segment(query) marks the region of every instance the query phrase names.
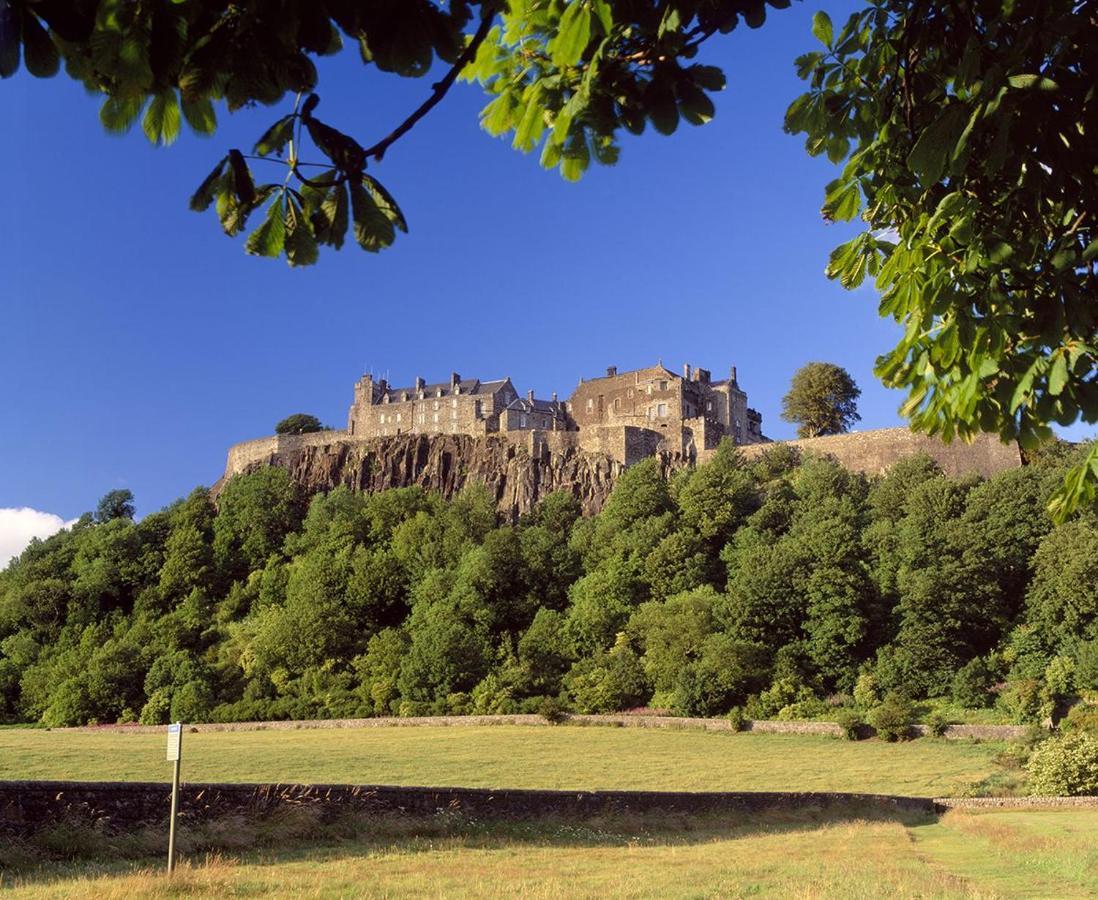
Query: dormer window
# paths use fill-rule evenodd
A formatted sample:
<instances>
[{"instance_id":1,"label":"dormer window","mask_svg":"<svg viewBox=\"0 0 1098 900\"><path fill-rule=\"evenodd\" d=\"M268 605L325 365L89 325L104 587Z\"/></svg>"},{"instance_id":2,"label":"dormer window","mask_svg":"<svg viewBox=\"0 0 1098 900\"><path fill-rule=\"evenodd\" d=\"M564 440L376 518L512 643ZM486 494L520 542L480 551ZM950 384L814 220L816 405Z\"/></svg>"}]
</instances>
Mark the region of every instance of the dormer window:
<instances>
[{"instance_id":1,"label":"dormer window","mask_svg":"<svg viewBox=\"0 0 1098 900\"><path fill-rule=\"evenodd\" d=\"M437 397L441 397L443 394L442 388L438 388L436 394Z\"/></svg>"}]
</instances>

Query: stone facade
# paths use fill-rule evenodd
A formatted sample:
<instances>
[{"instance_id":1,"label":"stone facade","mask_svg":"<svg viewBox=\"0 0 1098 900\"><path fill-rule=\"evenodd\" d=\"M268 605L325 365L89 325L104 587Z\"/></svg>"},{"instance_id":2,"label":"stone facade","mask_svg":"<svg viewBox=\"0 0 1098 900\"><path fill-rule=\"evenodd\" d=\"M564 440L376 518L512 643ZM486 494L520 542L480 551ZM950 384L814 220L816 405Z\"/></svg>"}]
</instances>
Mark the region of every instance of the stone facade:
<instances>
[{"instance_id":1,"label":"stone facade","mask_svg":"<svg viewBox=\"0 0 1098 900\"><path fill-rule=\"evenodd\" d=\"M739 387L735 366L726 380L713 382L709 370L685 365L681 376L660 365L621 373L614 367L608 368L605 376L581 381L567 404L568 414L581 432L609 428L645 430L659 436L659 443L667 450L693 458L715 449L721 438L728 437L740 445L764 442L761 415L747 406L747 394Z\"/></svg>"},{"instance_id":2,"label":"stone facade","mask_svg":"<svg viewBox=\"0 0 1098 900\"><path fill-rule=\"evenodd\" d=\"M410 387L392 387L383 379L375 382L371 375L364 375L355 386L355 394L348 418L347 436L367 439L405 434L459 434L482 436L500 431L529 430L562 430L567 427L564 406L554 397L553 401L536 400L531 392L521 399L509 378L483 382L478 379L463 379L456 373L452 373L448 382L428 384L421 377Z\"/></svg>"}]
</instances>

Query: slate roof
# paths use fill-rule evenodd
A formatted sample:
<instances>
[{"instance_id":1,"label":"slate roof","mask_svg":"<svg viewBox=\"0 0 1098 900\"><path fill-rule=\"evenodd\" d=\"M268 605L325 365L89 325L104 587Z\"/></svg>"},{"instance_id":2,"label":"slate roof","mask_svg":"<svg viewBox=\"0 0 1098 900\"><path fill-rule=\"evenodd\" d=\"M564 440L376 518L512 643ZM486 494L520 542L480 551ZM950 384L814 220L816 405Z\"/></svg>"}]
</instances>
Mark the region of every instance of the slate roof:
<instances>
[{"instance_id":1,"label":"slate roof","mask_svg":"<svg viewBox=\"0 0 1098 900\"><path fill-rule=\"evenodd\" d=\"M422 390L426 397L436 396L441 389L443 395L450 395L451 387L450 381L437 383L426 384L421 388L417 388L413 385L405 387L388 387L385 393L389 395L390 401L399 401L403 394L407 393L410 400L416 398L418 390ZM461 379L458 383L461 395L488 395L496 393L508 383L507 378L492 381L482 382L477 379Z\"/></svg>"}]
</instances>

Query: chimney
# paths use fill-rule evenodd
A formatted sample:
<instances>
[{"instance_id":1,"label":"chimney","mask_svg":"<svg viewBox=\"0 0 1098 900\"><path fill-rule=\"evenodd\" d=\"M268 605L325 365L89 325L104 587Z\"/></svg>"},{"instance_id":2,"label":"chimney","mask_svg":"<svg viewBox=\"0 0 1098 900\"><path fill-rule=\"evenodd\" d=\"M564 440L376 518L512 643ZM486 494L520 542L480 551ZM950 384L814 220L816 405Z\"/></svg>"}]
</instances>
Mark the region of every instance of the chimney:
<instances>
[{"instance_id":1,"label":"chimney","mask_svg":"<svg viewBox=\"0 0 1098 900\"><path fill-rule=\"evenodd\" d=\"M415 390L419 391L423 389L425 385L425 382L423 378L417 376L415 380Z\"/></svg>"},{"instance_id":2,"label":"chimney","mask_svg":"<svg viewBox=\"0 0 1098 900\"><path fill-rule=\"evenodd\" d=\"M690 381L692 374L691 366L688 362L683 365L683 376L686 381Z\"/></svg>"},{"instance_id":3,"label":"chimney","mask_svg":"<svg viewBox=\"0 0 1098 900\"><path fill-rule=\"evenodd\" d=\"M455 372L452 372L450 378L450 387L452 391L457 386L461 379L459 374Z\"/></svg>"},{"instance_id":4,"label":"chimney","mask_svg":"<svg viewBox=\"0 0 1098 900\"><path fill-rule=\"evenodd\" d=\"M558 397L557 392L552 392L551 397L554 404L558 404Z\"/></svg>"},{"instance_id":5,"label":"chimney","mask_svg":"<svg viewBox=\"0 0 1098 900\"><path fill-rule=\"evenodd\" d=\"M606 370L607 377L613 377L617 375L617 366L609 366Z\"/></svg>"},{"instance_id":6,"label":"chimney","mask_svg":"<svg viewBox=\"0 0 1098 900\"><path fill-rule=\"evenodd\" d=\"M528 402L532 405L534 400L534 391L530 389L527 393L527 398Z\"/></svg>"},{"instance_id":7,"label":"chimney","mask_svg":"<svg viewBox=\"0 0 1098 900\"><path fill-rule=\"evenodd\" d=\"M738 385L737 378L737 370L736 366L732 366L730 374L730 380L733 386Z\"/></svg>"}]
</instances>

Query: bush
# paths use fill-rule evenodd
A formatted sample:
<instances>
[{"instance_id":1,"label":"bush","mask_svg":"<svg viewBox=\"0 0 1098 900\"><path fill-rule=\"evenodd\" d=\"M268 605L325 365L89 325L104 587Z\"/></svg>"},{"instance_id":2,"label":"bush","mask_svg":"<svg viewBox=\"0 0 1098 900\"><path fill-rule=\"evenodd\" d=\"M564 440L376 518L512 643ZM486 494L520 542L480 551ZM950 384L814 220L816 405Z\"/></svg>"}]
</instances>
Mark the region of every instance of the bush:
<instances>
[{"instance_id":1,"label":"bush","mask_svg":"<svg viewBox=\"0 0 1098 900\"><path fill-rule=\"evenodd\" d=\"M951 690L953 700L962 707L972 709L988 707L993 699L991 690L997 679L997 675L987 659L979 657L971 660L957 672L952 681Z\"/></svg>"},{"instance_id":2,"label":"bush","mask_svg":"<svg viewBox=\"0 0 1098 900\"><path fill-rule=\"evenodd\" d=\"M1098 739L1082 732L1074 732L1044 742L1034 751L1026 767L1030 777L1030 793L1041 796L1077 796L1098 794Z\"/></svg>"},{"instance_id":3,"label":"bush","mask_svg":"<svg viewBox=\"0 0 1098 900\"><path fill-rule=\"evenodd\" d=\"M744 730L749 721L742 707L736 706L728 711L726 718L730 723L733 731L739 732Z\"/></svg>"},{"instance_id":4,"label":"bush","mask_svg":"<svg viewBox=\"0 0 1098 900\"><path fill-rule=\"evenodd\" d=\"M858 707L867 710L877 705L881 699L877 678L871 673L866 672L858 677L853 693L854 702Z\"/></svg>"},{"instance_id":5,"label":"bush","mask_svg":"<svg viewBox=\"0 0 1098 900\"><path fill-rule=\"evenodd\" d=\"M845 738L852 741L859 740L862 736L865 725L863 721L861 713L856 709L848 708L843 708L838 710L835 716L836 723L842 728Z\"/></svg>"},{"instance_id":6,"label":"bush","mask_svg":"<svg viewBox=\"0 0 1098 900\"><path fill-rule=\"evenodd\" d=\"M1066 717L1061 721L1060 725L1065 731L1076 732L1086 732L1098 738L1098 707L1077 702L1069 711Z\"/></svg>"},{"instance_id":7,"label":"bush","mask_svg":"<svg viewBox=\"0 0 1098 900\"><path fill-rule=\"evenodd\" d=\"M560 724L568 719L568 712L558 698L554 697L546 696L539 701L537 708L537 714L541 716L551 724Z\"/></svg>"},{"instance_id":8,"label":"bush","mask_svg":"<svg viewBox=\"0 0 1098 900\"><path fill-rule=\"evenodd\" d=\"M909 734L910 726L914 717L914 710L911 701L901 694L893 692L886 696L880 705L871 710L867 718L869 723L875 730L878 737L890 742L905 739Z\"/></svg>"},{"instance_id":9,"label":"bush","mask_svg":"<svg viewBox=\"0 0 1098 900\"><path fill-rule=\"evenodd\" d=\"M1026 678L1010 681L1000 695L1000 704L1016 724L1023 724L1039 723L1051 711L1047 710L1040 683L1037 679Z\"/></svg>"},{"instance_id":10,"label":"bush","mask_svg":"<svg viewBox=\"0 0 1098 900\"><path fill-rule=\"evenodd\" d=\"M925 717L925 723L930 733L935 736L941 737L945 734L951 723L948 717L939 710L935 710Z\"/></svg>"}]
</instances>

